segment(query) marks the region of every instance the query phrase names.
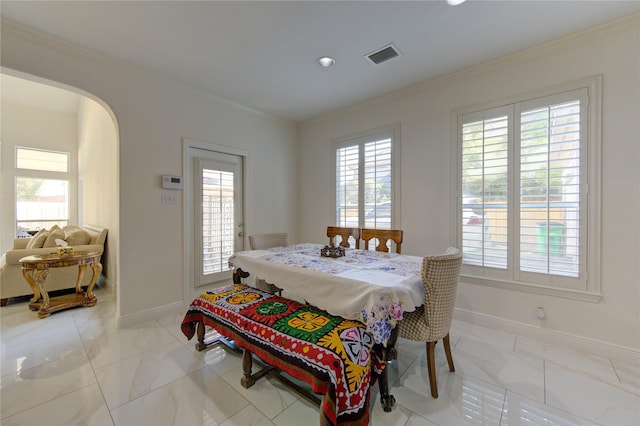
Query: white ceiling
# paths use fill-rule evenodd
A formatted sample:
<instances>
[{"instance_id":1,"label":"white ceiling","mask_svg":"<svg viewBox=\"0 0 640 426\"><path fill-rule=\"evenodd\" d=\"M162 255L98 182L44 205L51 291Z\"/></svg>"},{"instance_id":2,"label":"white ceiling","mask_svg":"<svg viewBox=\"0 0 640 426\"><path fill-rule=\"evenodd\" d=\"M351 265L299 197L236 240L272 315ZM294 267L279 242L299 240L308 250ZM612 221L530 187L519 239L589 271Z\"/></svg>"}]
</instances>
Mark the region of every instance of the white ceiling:
<instances>
[{"instance_id":1,"label":"white ceiling","mask_svg":"<svg viewBox=\"0 0 640 426\"><path fill-rule=\"evenodd\" d=\"M0 11L2 18L104 54L160 73L239 104L295 121L307 119L343 107L477 64L629 14L640 10L640 1L590 1L576 0L554 1L492 1L470 0L457 7L448 6L444 0L422 1L195 1L20 1L2 0ZM400 57L378 66L372 64L363 56L392 43L403 53ZM318 66L315 59L324 55L332 55L337 63L327 70Z\"/></svg>"}]
</instances>

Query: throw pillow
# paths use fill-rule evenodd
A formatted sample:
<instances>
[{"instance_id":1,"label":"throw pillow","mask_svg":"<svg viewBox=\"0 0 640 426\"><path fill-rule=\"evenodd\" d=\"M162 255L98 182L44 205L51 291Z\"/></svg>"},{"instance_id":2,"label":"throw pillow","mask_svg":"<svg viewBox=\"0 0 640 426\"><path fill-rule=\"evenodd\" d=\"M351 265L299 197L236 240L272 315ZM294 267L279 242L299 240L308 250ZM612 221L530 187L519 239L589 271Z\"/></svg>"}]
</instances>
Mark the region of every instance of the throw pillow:
<instances>
[{"instance_id":1,"label":"throw pillow","mask_svg":"<svg viewBox=\"0 0 640 426\"><path fill-rule=\"evenodd\" d=\"M85 245L89 243L90 239L90 234L85 230L77 226L66 226L64 229L64 240L71 246Z\"/></svg>"},{"instance_id":2,"label":"throw pillow","mask_svg":"<svg viewBox=\"0 0 640 426\"><path fill-rule=\"evenodd\" d=\"M42 248L45 241L48 235L48 233L45 228L41 228L30 240L27 244L26 249L29 249Z\"/></svg>"},{"instance_id":3,"label":"throw pillow","mask_svg":"<svg viewBox=\"0 0 640 426\"><path fill-rule=\"evenodd\" d=\"M53 225L49 231L49 235L47 236L45 241L43 245L44 248L54 247L58 246L55 241L57 239L64 240L65 236L64 231L56 225Z\"/></svg>"}]
</instances>

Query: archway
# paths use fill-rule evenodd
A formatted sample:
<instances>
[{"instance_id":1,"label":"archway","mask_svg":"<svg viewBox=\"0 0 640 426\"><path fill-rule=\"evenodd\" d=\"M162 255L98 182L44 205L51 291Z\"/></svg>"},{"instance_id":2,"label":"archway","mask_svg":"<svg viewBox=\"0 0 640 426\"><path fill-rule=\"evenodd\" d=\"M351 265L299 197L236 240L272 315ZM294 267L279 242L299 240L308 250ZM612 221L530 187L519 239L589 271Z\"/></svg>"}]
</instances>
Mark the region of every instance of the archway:
<instances>
[{"instance_id":1,"label":"archway","mask_svg":"<svg viewBox=\"0 0 640 426\"><path fill-rule=\"evenodd\" d=\"M119 163L118 159L119 141L118 125L112 110L104 101L78 89L4 68L0 74L2 113L2 141L0 153L1 172L0 185L0 224L2 253L11 248L16 231L15 177L17 173L13 159L16 146L57 151L70 152L71 171L69 224L94 225L109 230L102 261L103 265L104 285L117 295L118 276L119 216Z\"/></svg>"}]
</instances>

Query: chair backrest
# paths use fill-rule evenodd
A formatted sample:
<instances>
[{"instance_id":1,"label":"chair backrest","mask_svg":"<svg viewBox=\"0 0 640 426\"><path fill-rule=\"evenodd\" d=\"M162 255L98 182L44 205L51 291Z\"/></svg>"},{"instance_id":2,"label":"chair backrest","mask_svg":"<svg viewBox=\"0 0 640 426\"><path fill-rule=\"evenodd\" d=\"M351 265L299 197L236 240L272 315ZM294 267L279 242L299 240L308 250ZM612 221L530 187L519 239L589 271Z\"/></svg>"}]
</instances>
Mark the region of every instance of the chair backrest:
<instances>
[{"instance_id":1,"label":"chair backrest","mask_svg":"<svg viewBox=\"0 0 640 426\"><path fill-rule=\"evenodd\" d=\"M393 241L395 244L395 252L399 254L401 253L401 247L403 239L403 230L388 230L384 229L362 228L361 231L361 236L365 243L364 249L368 251L370 240L375 238L380 243L375 247L376 251L389 252L390 248L387 244L388 241Z\"/></svg>"},{"instance_id":2,"label":"chair backrest","mask_svg":"<svg viewBox=\"0 0 640 426\"><path fill-rule=\"evenodd\" d=\"M329 237L329 241L330 245L335 245L336 236L340 236L341 240L339 245L343 247L350 247L349 237L353 237L355 240L355 248L359 250L360 240L360 228L351 228L345 227L327 226L327 237Z\"/></svg>"},{"instance_id":3,"label":"chair backrest","mask_svg":"<svg viewBox=\"0 0 640 426\"><path fill-rule=\"evenodd\" d=\"M249 236L249 243L251 250L267 249L268 248L275 247L284 246L288 245L288 233L265 233L263 234L254 234Z\"/></svg>"},{"instance_id":4,"label":"chair backrest","mask_svg":"<svg viewBox=\"0 0 640 426\"><path fill-rule=\"evenodd\" d=\"M425 316L430 335L427 341L436 341L446 336L449 332L453 314L462 260L462 253L456 248L450 247L443 255L428 256L423 259L422 274L425 291L425 300L424 304Z\"/></svg>"}]
</instances>

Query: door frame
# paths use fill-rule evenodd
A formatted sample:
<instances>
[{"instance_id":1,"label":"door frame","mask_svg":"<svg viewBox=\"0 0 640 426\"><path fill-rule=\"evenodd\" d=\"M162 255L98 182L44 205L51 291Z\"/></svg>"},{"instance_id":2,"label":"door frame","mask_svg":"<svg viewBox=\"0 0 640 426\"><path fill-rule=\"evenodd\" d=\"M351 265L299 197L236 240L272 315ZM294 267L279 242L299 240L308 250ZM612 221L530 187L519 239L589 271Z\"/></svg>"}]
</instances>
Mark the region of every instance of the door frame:
<instances>
[{"instance_id":1,"label":"door frame","mask_svg":"<svg viewBox=\"0 0 640 426\"><path fill-rule=\"evenodd\" d=\"M246 230L248 217L247 212L251 211L251 206L247 203L251 198L248 193L249 187L248 183L249 155L247 150L186 138L183 138L183 232L183 307L188 307L199 291L193 285L194 279L194 244L193 237L194 217L192 209L193 201L193 179L192 166L195 150L204 150L243 157L242 181L243 181L244 229ZM246 231L243 242L246 247Z\"/></svg>"}]
</instances>

